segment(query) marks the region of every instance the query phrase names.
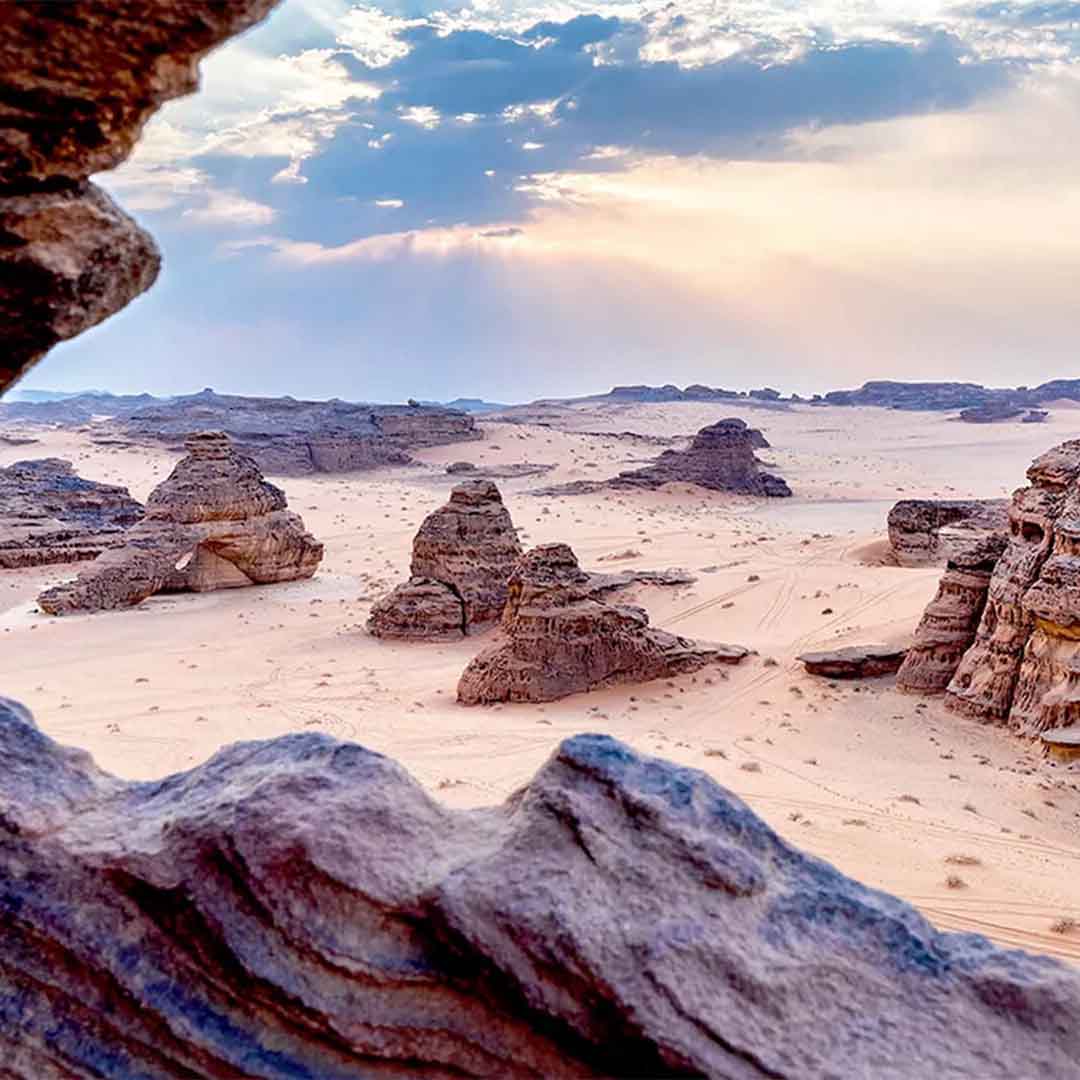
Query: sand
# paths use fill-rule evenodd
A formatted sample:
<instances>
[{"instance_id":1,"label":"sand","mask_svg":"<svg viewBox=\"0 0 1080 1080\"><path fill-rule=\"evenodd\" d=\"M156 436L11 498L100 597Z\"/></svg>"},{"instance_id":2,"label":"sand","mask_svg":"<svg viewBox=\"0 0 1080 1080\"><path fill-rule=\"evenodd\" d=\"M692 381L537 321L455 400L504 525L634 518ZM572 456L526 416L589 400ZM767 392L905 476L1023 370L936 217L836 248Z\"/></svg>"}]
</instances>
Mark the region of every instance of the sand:
<instances>
[{"instance_id":1,"label":"sand","mask_svg":"<svg viewBox=\"0 0 1080 1080\"><path fill-rule=\"evenodd\" d=\"M128 777L153 778L198 764L226 742L317 729L394 756L449 804L466 807L499 801L525 782L561 738L580 731L604 730L643 750L703 769L744 798L783 835L857 878L912 900L941 928L978 931L1006 944L1080 960L1080 931L1052 932L1059 919L1080 919L1080 766L1049 763L1028 743L946 712L939 701L898 695L890 678L838 685L808 677L794 658L803 649L861 642L906 643L936 585L938 570L882 566L885 515L904 496L1003 496L1019 485L1032 457L1064 439L1080 436L1080 411L1061 409L1045 425L966 425L936 415L825 407L779 410L721 405L675 404L580 409L558 418L559 429L483 421L485 441L423 451L420 466L345 476L279 480L328 555L311 582L210 594L158 597L131 611L55 619L37 613L33 598L42 587L72 575L73 566L0 572L1 692L27 703L48 735L89 750L103 768ZM411 538L424 515L444 500L451 484L442 467L454 460L555 463L548 475L499 482L525 544L570 542L584 566L600 569L684 567L699 574L696 585L674 589L642 586L632 594L659 626L702 639L742 643L757 651L742 667L577 696L545 706L460 707L453 700L457 677L485 640L413 646L376 641L362 629L371 602L407 574ZM637 441L579 433L602 431L682 436L729 414L763 427L774 448L759 453L797 492L791 500L761 501L673 486L662 492L542 498L533 489L576 479L601 479L659 451ZM168 453L95 447L88 434L33 431L39 445L0 448L0 464L31 456L69 456L87 478L124 483L143 499L175 461Z\"/></svg>"}]
</instances>

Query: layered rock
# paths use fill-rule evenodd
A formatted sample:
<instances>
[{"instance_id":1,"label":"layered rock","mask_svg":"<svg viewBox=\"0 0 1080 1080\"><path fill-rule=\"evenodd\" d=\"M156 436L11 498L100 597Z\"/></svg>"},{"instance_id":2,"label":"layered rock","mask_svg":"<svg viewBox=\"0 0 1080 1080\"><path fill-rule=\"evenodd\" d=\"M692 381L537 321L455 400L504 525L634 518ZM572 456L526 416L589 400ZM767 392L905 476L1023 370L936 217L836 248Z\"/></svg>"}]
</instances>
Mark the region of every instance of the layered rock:
<instances>
[{"instance_id":1,"label":"layered rock","mask_svg":"<svg viewBox=\"0 0 1080 1080\"><path fill-rule=\"evenodd\" d=\"M263 479L254 461L236 452L224 434L210 431L189 437L187 455L149 497L144 520L126 532L123 544L104 553L75 580L45 591L39 598L40 607L51 615L98 611L133 606L158 592L203 591L310 578L322 559L323 547L305 529L299 516L288 511L284 492Z\"/></svg>"},{"instance_id":2,"label":"layered rock","mask_svg":"<svg viewBox=\"0 0 1080 1080\"><path fill-rule=\"evenodd\" d=\"M967 650L947 690L946 702L955 709L985 721L1006 724L1024 733L1034 733L1042 729L1041 701L1052 688L1066 680L1068 664L1080 651L1080 608L1076 596L1080 527L1080 442L1072 440L1037 458L1028 471L1029 486L1015 492L1010 509L1010 539L994 570L982 618L973 645Z\"/></svg>"},{"instance_id":3,"label":"layered rock","mask_svg":"<svg viewBox=\"0 0 1080 1080\"><path fill-rule=\"evenodd\" d=\"M126 529L142 519L143 508L124 487L94 482L79 477L68 460L45 458L17 462L0 470L0 570L93 559L121 540Z\"/></svg>"},{"instance_id":4,"label":"layered rock","mask_svg":"<svg viewBox=\"0 0 1080 1080\"><path fill-rule=\"evenodd\" d=\"M494 482L474 479L454 487L448 502L425 519L414 540L409 580L375 604L368 621L368 630L377 637L423 640L446 640L485 630L501 618L508 593L508 581L522 550L512 521Z\"/></svg>"},{"instance_id":5,"label":"layered rock","mask_svg":"<svg viewBox=\"0 0 1080 1080\"><path fill-rule=\"evenodd\" d=\"M1072 966L996 947L977 935L940 933L908 904L862 886L782 840L740 800L698 771L641 755L605 735L581 735L563 742L528 785L499 807L453 811L436 802L393 760L317 732L228 746L198 768L155 782L127 782L99 771L85 753L59 746L39 732L21 707L0 702L0 862L4 996L0 1017L0 1055L5 1075L25 1080L57 1076L230 1077L255 1080L433 1077L705 1076L797 1080L825 1076L909 1080L942 1077L1072 1076L1080 1053L1080 976Z\"/></svg>"},{"instance_id":6,"label":"layered rock","mask_svg":"<svg viewBox=\"0 0 1080 1080\"><path fill-rule=\"evenodd\" d=\"M903 692L925 694L943 693L954 676L964 654L974 641L983 614L993 570L1006 544L1006 534L991 532L980 533L967 529L942 529L943 545L949 548L951 555L935 596L927 607L915 632L914 640L897 675L896 687Z\"/></svg>"},{"instance_id":7,"label":"layered rock","mask_svg":"<svg viewBox=\"0 0 1080 1080\"><path fill-rule=\"evenodd\" d=\"M706 646L649 626L648 614L639 607L606 603L597 598L591 575L582 571L572 550L566 544L549 544L532 549L521 558L509 579L509 595L501 623L505 639L481 652L465 669L458 684L457 699L466 704L518 701L544 702L619 682L642 681L698 670L712 662L738 663L748 652L740 646Z\"/></svg>"},{"instance_id":8,"label":"layered rock","mask_svg":"<svg viewBox=\"0 0 1080 1080\"><path fill-rule=\"evenodd\" d=\"M983 536L1000 536L1004 540L1009 528L1008 499L963 500L910 499L897 502L889 512L887 524L890 547L898 563L903 566L944 565L949 559L955 546L959 551L972 544L977 544Z\"/></svg>"},{"instance_id":9,"label":"layered rock","mask_svg":"<svg viewBox=\"0 0 1080 1080\"><path fill-rule=\"evenodd\" d=\"M147 118L166 101L196 89L198 61L210 48L265 16L277 0L232 0L227 5L199 0L165 5L153 0L102 0L93 4L29 2L6 4L0 24L0 263L0 392L58 342L73 337L117 311L154 283L161 259L151 238L86 178L120 163L129 154Z\"/></svg>"},{"instance_id":10,"label":"layered rock","mask_svg":"<svg viewBox=\"0 0 1080 1080\"><path fill-rule=\"evenodd\" d=\"M763 435L739 419L729 418L700 429L687 451L667 450L653 464L641 469L621 473L608 483L613 487L634 488L656 488L670 482L690 483L712 490L729 491L762 496L791 496L790 488L781 478L764 472L753 451L763 443Z\"/></svg>"},{"instance_id":11,"label":"layered rock","mask_svg":"<svg viewBox=\"0 0 1080 1080\"><path fill-rule=\"evenodd\" d=\"M843 679L856 679L876 677L894 673L900 668L906 653L905 649L882 645L857 645L822 651L803 653L796 658L804 664L808 674L824 678Z\"/></svg>"}]
</instances>

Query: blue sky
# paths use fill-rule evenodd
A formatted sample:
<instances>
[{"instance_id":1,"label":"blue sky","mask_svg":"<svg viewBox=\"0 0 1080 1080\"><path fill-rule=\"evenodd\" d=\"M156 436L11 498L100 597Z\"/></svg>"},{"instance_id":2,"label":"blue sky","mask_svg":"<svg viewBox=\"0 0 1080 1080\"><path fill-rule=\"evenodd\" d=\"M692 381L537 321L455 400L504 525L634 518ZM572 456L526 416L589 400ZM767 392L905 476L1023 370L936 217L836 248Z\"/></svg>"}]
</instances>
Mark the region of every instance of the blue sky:
<instances>
[{"instance_id":1,"label":"blue sky","mask_svg":"<svg viewBox=\"0 0 1080 1080\"><path fill-rule=\"evenodd\" d=\"M385 400L479 396L507 400L596 391L616 382L696 382L737 387L770 384L802 392L852 385L871 377L970 378L993 383L1027 383L1075 372L1075 288L1079 259L1080 2L947 4L932 0L786 2L768 0L671 4L477 0L459 6L354 4L348 0L287 0L266 23L207 58L201 93L161 110L129 163L100 179L160 240L166 267L156 288L120 316L52 353L26 386L180 393L207 385L228 391Z\"/></svg>"}]
</instances>

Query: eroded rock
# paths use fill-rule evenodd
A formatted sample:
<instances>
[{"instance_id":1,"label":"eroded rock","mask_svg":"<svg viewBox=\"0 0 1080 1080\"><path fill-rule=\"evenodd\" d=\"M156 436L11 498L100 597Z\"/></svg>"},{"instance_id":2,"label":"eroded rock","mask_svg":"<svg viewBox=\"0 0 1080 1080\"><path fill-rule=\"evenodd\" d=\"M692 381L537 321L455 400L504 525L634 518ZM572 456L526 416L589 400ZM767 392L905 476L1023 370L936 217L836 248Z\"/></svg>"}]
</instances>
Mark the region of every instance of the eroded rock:
<instances>
[{"instance_id":1,"label":"eroded rock","mask_svg":"<svg viewBox=\"0 0 1080 1080\"><path fill-rule=\"evenodd\" d=\"M631 487L656 488L671 482L691 483L712 490L728 491L761 496L790 496L792 492L784 480L763 470L753 451L765 443L760 431L750 428L741 420L731 418L709 425L698 432L687 451L667 450L653 464L641 469L623 472L608 483L613 487Z\"/></svg>"},{"instance_id":2,"label":"eroded rock","mask_svg":"<svg viewBox=\"0 0 1080 1080\"><path fill-rule=\"evenodd\" d=\"M800 1080L826 1076L905 1080L946 1077L1072 1076L1080 1051L1080 974L1062 963L996 947L977 935L940 933L908 904L862 886L784 842L744 804L701 772L642 756L605 735L580 735L563 743L525 788L499 807L453 811L436 802L393 760L316 732L234 744L194 770L154 782L126 782L99 771L85 753L60 747L37 730L21 707L0 702L0 861L4 1003L0 1013L0 1054L6 1074L24 1080L56 1076L233 1077L242 1080L389 1078L691 1076Z\"/></svg>"},{"instance_id":3,"label":"eroded rock","mask_svg":"<svg viewBox=\"0 0 1080 1080\"><path fill-rule=\"evenodd\" d=\"M458 684L458 700L466 704L520 701L544 702L618 682L643 681L698 670L711 663L739 663L747 654L745 647L724 645L706 646L650 626L646 612L638 607L605 603L597 598L592 575L582 571L572 550L565 544L548 544L532 549L521 558L509 579L509 594L501 624L505 639L481 652L466 668Z\"/></svg>"},{"instance_id":4,"label":"eroded rock","mask_svg":"<svg viewBox=\"0 0 1080 1080\"><path fill-rule=\"evenodd\" d=\"M453 488L448 503L426 517L414 540L409 580L373 605L367 629L376 637L422 640L444 640L482 631L501 619L507 596L508 580L522 550L515 529L496 485L488 480L469 480Z\"/></svg>"},{"instance_id":5,"label":"eroded rock","mask_svg":"<svg viewBox=\"0 0 1080 1080\"><path fill-rule=\"evenodd\" d=\"M144 520L125 534L122 545L106 551L74 580L44 591L38 599L41 609L53 615L92 612L132 606L158 592L202 591L311 578L322 558L323 547L306 531L299 516L288 511L284 492L263 479L254 461L234 451L227 436L217 431L192 435L188 441L189 453L149 497Z\"/></svg>"},{"instance_id":6,"label":"eroded rock","mask_svg":"<svg viewBox=\"0 0 1080 1080\"><path fill-rule=\"evenodd\" d=\"M79 477L68 460L45 458L17 462L0 470L0 570L93 559L122 540L125 530L142 518L143 508L124 487L94 482Z\"/></svg>"},{"instance_id":7,"label":"eroded rock","mask_svg":"<svg viewBox=\"0 0 1080 1080\"><path fill-rule=\"evenodd\" d=\"M804 664L808 674L826 678L857 679L881 676L894 673L900 668L906 653L905 649L882 645L857 645L823 651L803 653L796 658Z\"/></svg>"},{"instance_id":8,"label":"eroded rock","mask_svg":"<svg viewBox=\"0 0 1080 1080\"><path fill-rule=\"evenodd\" d=\"M889 512L887 524L891 550L901 566L944 565L950 558L954 550L979 541L983 535L990 534L1006 537L1008 529L1008 499L980 500L953 500L912 499L898 501Z\"/></svg>"}]
</instances>

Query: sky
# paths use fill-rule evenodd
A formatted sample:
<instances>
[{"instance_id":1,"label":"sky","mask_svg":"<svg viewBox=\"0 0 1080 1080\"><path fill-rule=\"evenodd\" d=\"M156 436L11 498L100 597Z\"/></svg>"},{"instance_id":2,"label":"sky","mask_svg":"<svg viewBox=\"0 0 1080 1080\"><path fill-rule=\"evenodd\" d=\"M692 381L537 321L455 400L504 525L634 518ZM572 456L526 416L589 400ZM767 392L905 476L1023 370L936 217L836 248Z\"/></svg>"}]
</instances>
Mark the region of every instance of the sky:
<instances>
[{"instance_id":1,"label":"sky","mask_svg":"<svg viewBox=\"0 0 1080 1080\"><path fill-rule=\"evenodd\" d=\"M52 352L23 387L183 394L209 385L222 392L375 400L483 398L507 402L597 392L617 383L689 383L807 393L852 386L871 378L962 379L1009 386L1078 375L1076 292L1080 266L1080 1L953 3L931 0L686 0L681 4L612 0L476 0L461 4L286 0L267 21L204 60L201 91L160 110L127 164L97 178L159 240L165 265L155 288L112 320Z\"/></svg>"}]
</instances>

